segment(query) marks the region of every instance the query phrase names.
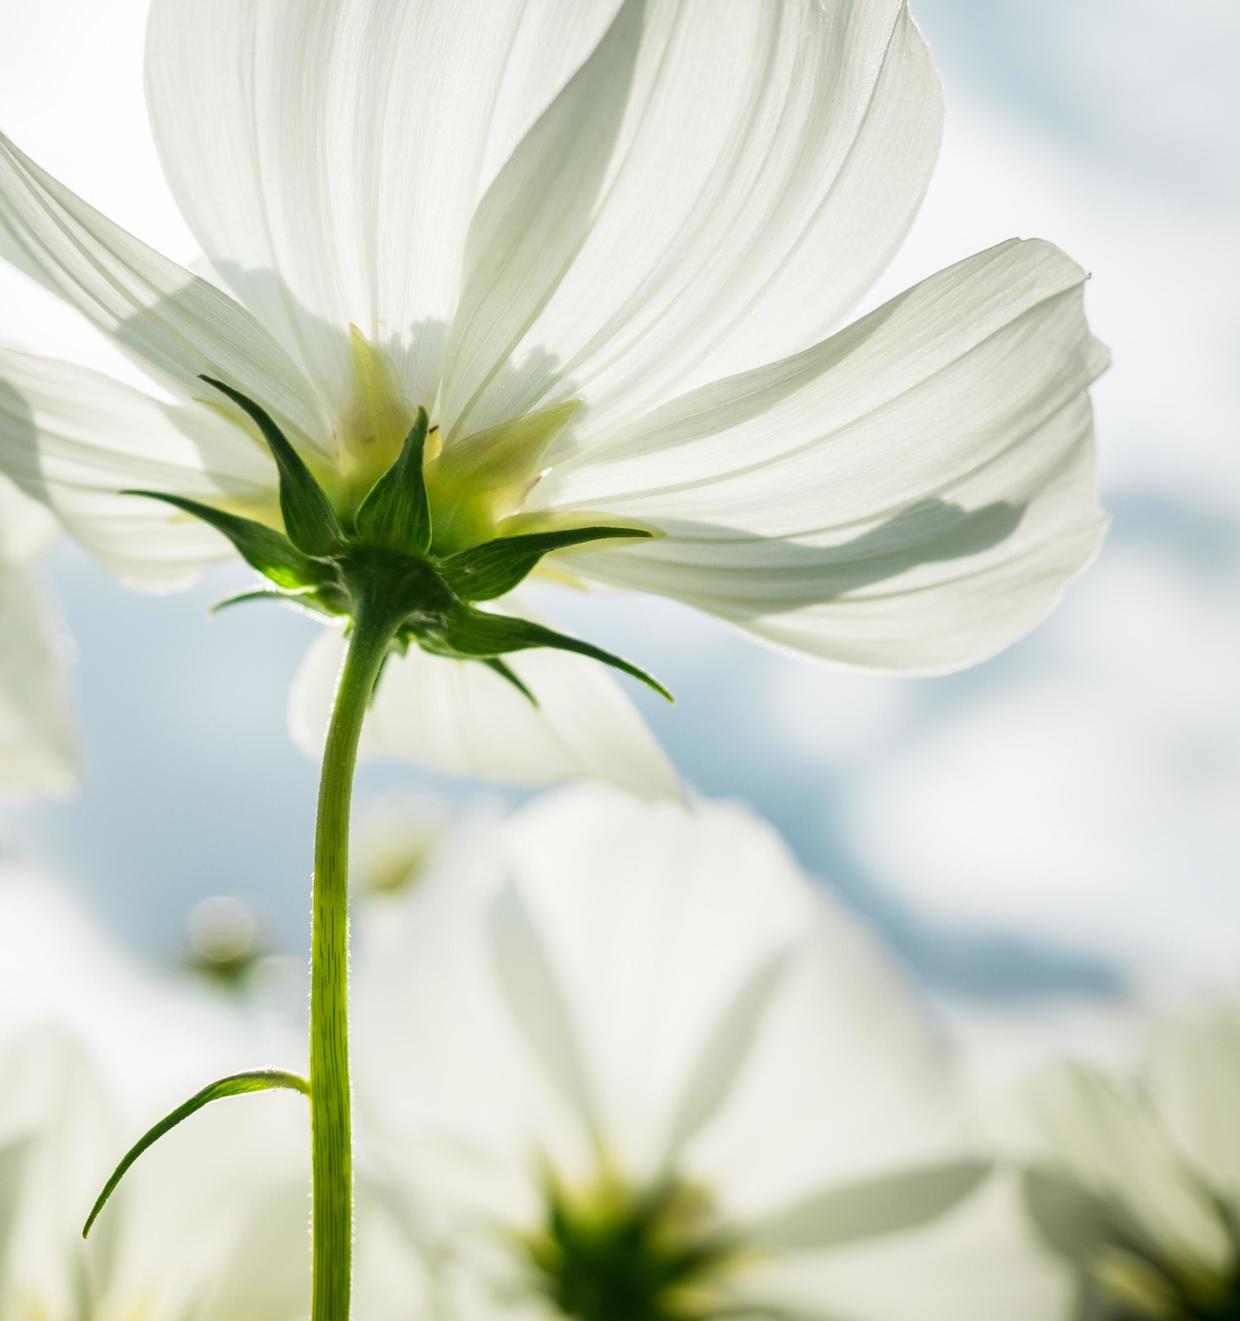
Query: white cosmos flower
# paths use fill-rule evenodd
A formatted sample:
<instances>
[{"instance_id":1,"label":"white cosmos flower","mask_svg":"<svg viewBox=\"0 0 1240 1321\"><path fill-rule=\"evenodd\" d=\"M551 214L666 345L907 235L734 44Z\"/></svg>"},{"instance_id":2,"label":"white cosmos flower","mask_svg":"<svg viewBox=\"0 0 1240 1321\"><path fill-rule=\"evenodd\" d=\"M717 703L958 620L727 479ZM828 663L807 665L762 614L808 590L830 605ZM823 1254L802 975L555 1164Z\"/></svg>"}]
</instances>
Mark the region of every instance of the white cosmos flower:
<instances>
[{"instance_id":1,"label":"white cosmos flower","mask_svg":"<svg viewBox=\"0 0 1240 1321\"><path fill-rule=\"evenodd\" d=\"M1105 521L1096 499L1088 386L1107 361L1084 321L1081 268L1045 241L1010 241L956 264L832 335L889 259L916 212L938 151L941 90L924 41L899 0L217 0L155 0L148 38L148 93L154 129L170 185L214 272L200 279L109 222L7 142L0 142L0 238L20 265L111 334L170 394L158 398L64 363L4 353L0 370L22 409L0 407L0 462L131 583L174 587L229 549L207 526L116 491L139 486L278 523L275 467L243 418L197 380L207 372L269 409L347 518L394 457L417 405L437 428L427 467L438 544L446 550L521 531L615 522L661 535L558 553L542 566L560 579L658 593L713 613L770 642L846 664L900 672L940 672L986 657L1037 623L1094 551ZM540 697L538 710L490 669L423 654L391 662L371 723L371 750L531 783L591 773L657 794L672 778L645 730L596 667L555 652L521 653L512 668ZM298 730L313 738L339 641L325 637L298 684Z\"/></svg>"},{"instance_id":2,"label":"white cosmos flower","mask_svg":"<svg viewBox=\"0 0 1240 1321\"><path fill-rule=\"evenodd\" d=\"M875 1321L1054 1318L1067 1299L1066 1281L1051 1274L1004 1181L979 1160L945 1050L869 936L801 873L769 830L738 807L644 804L605 788L577 788L521 811L480 851L468 873L453 865L363 922L359 972L358 1117L389 1155L392 1187L439 1278L443 1315L612 1321L729 1317Z\"/></svg>"},{"instance_id":3,"label":"white cosmos flower","mask_svg":"<svg viewBox=\"0 0 1240 1321\"><path fill-rule=\"evenodd\" d=\"M0 795L64 794L76 781L76 757L69 702L61 657L63 647L55 621L33 571L33 564L54 537L54 525L47 513L0 477L0 636L5 640L0 648Z\"/></svg>"},{"instance_id":4,"label":"white cosmos flower","mask_svg":"<svg viewBox=\"0 0 1240 1321\"><path fill-rule=\"evenodd\" d=\"M1054 1239L1081 1273L1083 1301L1101 1321L1226 1321L1240 1314L1240 1063L1240 1011L1234 1003L1220 1002L1159 1020L1153 1028L1142 1067L1127 1078L1078 1063L1056 1065L1034 1078L1027 1097L1049 1168L1048 1176L1031 1184L1032 1201Z\"/></svg>"}]
</instances>

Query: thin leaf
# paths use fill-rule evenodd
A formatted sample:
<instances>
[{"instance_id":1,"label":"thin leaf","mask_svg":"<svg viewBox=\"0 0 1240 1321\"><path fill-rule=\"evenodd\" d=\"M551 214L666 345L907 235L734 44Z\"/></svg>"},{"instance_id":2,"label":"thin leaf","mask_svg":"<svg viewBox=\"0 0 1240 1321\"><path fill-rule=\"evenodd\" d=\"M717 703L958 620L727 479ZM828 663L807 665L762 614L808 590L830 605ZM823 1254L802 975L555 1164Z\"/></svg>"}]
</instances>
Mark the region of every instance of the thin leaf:
<instances>
[{"instance_id":1,"label":"thin leaf","mask_svg":"<svg viewBox=\"0 0 1240 1321\"><path fill-rule=\"evenodd\" d=\"M416 418L404 442L400 455L368 493L357 513L356 526L359 535L367 542L407 554L424 555L431 548L432 522L424 471L424 454L429 422L425 409L419 408Z\"/></svg>"},{"instance_id":2,"label":"thin leaf","mask_svg":"<svg viewBox=\"0 0 1240 1321\"><path fill-rule=\"evenodd\" d=\"M326 556L338 551L343 541L343 532L330 502L304 461L269 414L259 405L223 382L203 375L202 380L224 394L246 412L255 423L266 441L279 470L281 509L289 538L297 548L312 556Z\"/></svg>"},{"instance_id":3,"label":"thin leaf","mask_svg":"<svg viewBox=\"0 0 1240 1321\"><path fill-rule=\"evenodd\" d=\"M222 511L196 501L162 492L143 490L124 490L121 494L141 497L160 501L202 520L226 536L246 562L280 587L295 589L311 584L320 576L320 567L311 559L302 553L284 536L263 524Z\"/></svg>"},{"instance_id":4,"label":"thin leaf","mask_svg":"<svg viewBox=\"0 0 1240 1321\"><path fill-rule=\"evenodd\" d=\"M510 616L486 613L461 604L455 612L442 636L444 646L459 657L492 659L514 651L545 647L571 652L605 663L639 680L669 701L675 701L670 692L654 678L635 665L587 642L562 634L535 622Z\"/></svg>"},{"instance_id":5,"label":"thin leaf","mask_svg":"<svg viewBox=\"0 0 1240 1321\"><path fill-rule=\"evenodd\" d=\"M597 526L526 534L496 539L454 554L440 561L438 568L442 577L462 599L473 601L492 600L515 588L536 566L543 556L551 552L604 539L625 538L650 538L653 534L645 529Z\"/></svg>"},{"instance_id":6,"label":"thin leaf","mask_svg":"<svg viewBox=\"0 0 1240 1321\"><path fill-rule=\"evenodd\" d=\"M156 1124L128 1151L104 1186L83 1227L82 1237L87 1238L95 1222L126 1173L141 1156L163 1136L212 1101L269 1090L288 1089L309 1096L309 1082L296 1074L274 1070L258 1070L233 1075L209 1084Z\"/></svg>"}]
</instances>

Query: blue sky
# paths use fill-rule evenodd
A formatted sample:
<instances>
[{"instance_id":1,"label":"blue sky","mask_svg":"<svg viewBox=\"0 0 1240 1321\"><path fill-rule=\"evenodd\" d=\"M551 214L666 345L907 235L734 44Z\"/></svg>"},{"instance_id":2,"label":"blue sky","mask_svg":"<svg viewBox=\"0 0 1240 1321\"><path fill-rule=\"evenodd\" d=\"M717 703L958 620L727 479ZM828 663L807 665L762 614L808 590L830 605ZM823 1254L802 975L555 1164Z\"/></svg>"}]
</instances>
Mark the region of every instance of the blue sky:
<instances>
[{"instance_id":1,"label":"blue sky","mask_svg":"<svg viewBox=\"0 0 1240 1321\"><path fill-rule=\"evenodd\" d=\"M946 996L1003 1003L1041 995L1107 997L1123 986L1224 976L1240 943L1240 899L1232 891L1240 793L1240 724L1232 676L1240 670L1237 410L1240 405L1234 242L1240 183L1224 166L1240 106L1232 72L1240 55L1240 24L1230 4L1191 0L1172 9L1143 0L1084 0L1068 5L927 0L915 5L946 81L948 128L941 168L911 240L869 303L1011 233L1056 240L1093 271L1090 311L1117 364L1097 392L1104 493L1116 523L1099 562L1048 625L994 661L948 680L899 681L844 675L765 652L716 624L664 603L573 600L556 618L638 658L679 694L674 712L637 696L679 768L703 794L746 798L784 832L803 862L871 916L926 984ZM128 594L76 549L64 547L47 567L71 636L82 753L82 791L68 802L0 814L0 845L64 875L123 937L157 955L177 948L188 908L205 895L238 893L254 905L273 944L292 952L304 944L315 770L290 745L283 720L287 686L315 625L261 605L207 619L206 608L238 581L229 571L179 597ZM0 125L83 194L181 258L192 252L161 186L141 117L139 0L104 0L87 11L67 0L0 16ZM107 366L107 353L15 276L0 274L7 339ZM421 788L460 798L480 791L385 765L362 771L361 798Z\"/></svg>"}]
</instances>

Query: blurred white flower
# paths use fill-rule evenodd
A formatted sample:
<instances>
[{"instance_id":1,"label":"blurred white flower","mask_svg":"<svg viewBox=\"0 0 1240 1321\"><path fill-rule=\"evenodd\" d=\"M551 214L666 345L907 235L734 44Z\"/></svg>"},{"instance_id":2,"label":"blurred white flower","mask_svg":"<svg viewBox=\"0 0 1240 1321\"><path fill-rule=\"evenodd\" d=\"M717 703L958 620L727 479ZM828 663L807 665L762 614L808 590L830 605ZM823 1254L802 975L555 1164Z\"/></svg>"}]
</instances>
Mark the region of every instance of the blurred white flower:
<instances>
[{"instance_id":1,"label":"blurred white flower","mask_svg":"<svg viewBox=\"0 0 1240 1321\"><path fill-rule=\"evenodd\" d=\"M349 872L351 887L374 894L398 894L418 883L434 862L437 850L449 830L449 815L445 802L431 795L406 793L375 799L356 812Z\"/></svg>"},{"instance_id":2,"label":"blurred white flower","mask_svg":"<svg viewBox=\"0 0 1240 1321\"><path fill-rule=\"evenodd\" d=\"M1240 1008L1230 1002L1217 1002L1192 1012L1161 1019L1154 1027L1142 1068L1131 1077L1079 1064L1057 1064L1035 1076L1026 1098L1050 1177L1031 1182L1033 1201L1050 1234L1081 1272L1083 1314L1111 1321L1225 1321L1240 1314L1240 1125L1235 1108L1240 1091Z\"/></svg>"},{"instance_id":3,"label":"blurred white flower","mask_svg":"<svg viewBox=\"0 0 1240 1321\"><path fill-rule=\"evenodd\" d=\"M0 477L0 635L4 640L0 650L0 795L64 794L76 781L76 756L67 688L63 672L63 642L31 567L54 537L54 523L45 510L17 492L6 480Z\"/></svg>"},{"instance_id":4,"label":"blurred white flower","mask_svg":"<svg viewBox=\"0 0 1240 1321\"><path fill-rule=\"evenodd\" d=\"M979 1158L947 1053L868 935L804 877L769 830L738 807L643 805L607 789L566 791L519 813L477 852L472 869L432 876L363 927L359 971L359 1118L388 1156L391 1187L438 1272L445 1314L614 1321L734 1317L899 1319L1054 1317L1068 1294L1009 1199L1012 1189Z\"/></svg>"},{"instance_id":5,"label":"blurred white flower","mask_svg":"<svg viewBox=\"0 0 1240 1321\"><path fill-rule=\"evenodd\" d=\"M118 1158L171 1096L181 1100L188 1080L250 1055L270 1033L215 996L137 968L98 931L50 878L0 872L0 1285L0 1315L7 1321L295 1321L304 1311L308 1266L304 1116L280 1111L305 1103L292 1096L218 1106L160 1142L131 1172L85 1244L80 1235L86 1213Z\"/></svg>"},{"instance_id":6,"label":"blurred white flower","mask_svg":"<svg viewBox=\"0 0 1240 1321\"><path fill-rule=\"evenodd\" d=\"M1088 386L1107 360L1082 316L1082 270L1048 243L1010 241L946 269L827 339L886 264L917 210L937 152L942 104L930 57L901 0L720 4L716 1L428 0L418 4L228 0L210 7L156 0L149 34L148 83L154 127L170 184L218 279L199 279L106 220L5 141L0 147L0 238L20 267L81 310L171 391L173 404L64 363L9 353L0 356L0 462L130 582L173 587L228 549L207 526L115 492L138 485L279 526L275 468L239 414L205 395L197 377L207 372L269 408L348 522L394 456L419 404L438 427L427 470L438 553L517 533L607 522L663 535L556 553L552 576L659 593L715 614L772 643L862 667L932 673L990 655L1038 621L1093 552L1105 521L1096 500ZM549 650L517 655L512 669L541 699L536 709L494 671L413 649L390 665L371 723L371 750L525 782L603 774L645 793L670 788L670 773L641 723L596 668ZM310 741L339 640L326 636L299 682L297 730Z\"/></svg>"},{"instance_id":7,"label":"blurred white flower","mask_svg":"<svg viewBox=\"0 0 1240 1321\"><path fill-rule=\"evenodd\" d=\"M0 1316L6 1321L302 1321L308 1311L310 1254L307 1227L309 1164L303 1099L291 1093L231 1100L209 1107L157 1143L130 1171L83 1244L82 1221L119 1157L147 1126L204 1080L258 1059L296 1059L301 1049L283 1026L231 997L209 993L198 980L157 975L125 957L50 878L0 870ZM363 1169L361 1215L365 1217L357 1314L377 1321L407 1321L420 1312L426 1278L369 1192Z\"/></svg>"}]
</instances>

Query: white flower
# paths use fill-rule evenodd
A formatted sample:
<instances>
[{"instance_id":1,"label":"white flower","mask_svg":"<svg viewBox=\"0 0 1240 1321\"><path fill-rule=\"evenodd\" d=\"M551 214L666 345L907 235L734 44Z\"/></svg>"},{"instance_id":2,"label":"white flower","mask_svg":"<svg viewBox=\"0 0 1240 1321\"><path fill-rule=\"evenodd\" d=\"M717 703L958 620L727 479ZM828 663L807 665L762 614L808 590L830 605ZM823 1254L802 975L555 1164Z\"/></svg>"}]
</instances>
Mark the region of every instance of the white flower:
<instances>
[{"instance_id":1,"label":"white flower","mask_svg":"<svg viewBox=\"0 0 1240 1321\"><path fill-rule=\"evenodd\" d=\"M941 272L836 334L829 334L881 271L915 214L937 153L942 105L929 53L901 0L598 0L323 0L155 0L149 35L147 91L168 181L215 272L199 279L100 216L7 142L0 142L0 236L17 262L117 339L172 395L169 403L67 364L3 353L0 370L27 411L0 411L0 462L131 583L173 587L228 549L204 524L116 491L137 486L279 525L275 468L244 419L198 381L208 373L267 408L315 473L345 523L394 457L419 405L437 428L426 453L437 552L503 535L600 523L658 534L556 553L542 567L560 579L659 593L713 613L772 643L848 664L893 671L942 672L988 656L1035 624L1094 552L1105 521L1096 499L1088 386L1107 360L1083 319L1081 269L1048 243L1009 241ZM511 667L540 699L537 710L494 670L412 650L390 664L371 722L370 750L531 783L577 774L607 775L648 794L669 789L671 777L644 728L595 667L553 651L518 654ZM298 730L313 739L338 642L325 637L298 684Z\"/></svg>"},{"instance_id":2,"label":"white flower","mask_svg":"<svg viewBox=\"0 0 1240 1321\"><path fill-rule=\"evenodd\" d=\"M1240 1009L1221 1001L1191 1013L1165 1018L1155 1024L1142 1068L1132 1077L1118 1077L1088 1065L1062 1064L1048 1069L1034 1079L1027 1097L1049 1165L1047 1175L1031 1184L1033 1205L1047 1223L1049 1234L1081 1271L1092 1315L1108 1321L1226 1321L1240 1310L1240 1122L1236 1110L1240 1087Z\"/></svg>"},{"instance_id":3,"label":"white flower","mask_svg":"<svg viewBox=\"0 0 1240 1321\"><path fill-rule=\"evenodd\" d=\"M737 807L645 805L602 788L567 791L518 813L463 876L458 864L426 880L363 928L359 970L358 1112L389 1159L392 1184L439 1275L445 1315L620 1321L721 1317L947 1321L1057 1315L1067 1289L1050 1275L1008 1195L1013 1191L979 1159L946 1052L867 934L803 876L769 830Z\"/></svg>"},{"instance_id":4,"label":"white flower","mask_svg":"<svg viewBox=\"0 0 1240 1321\"><path fill-rule=\"evenodd\" d=\"M76 780L76 758L69 703L61 660L61 639L31 567L50 541L55 528L45 511L17 492L7 481L0 477L0 635L5 640L0 650L0 795L56 795L70 790Z\"/></svg>"}]
</instances>

